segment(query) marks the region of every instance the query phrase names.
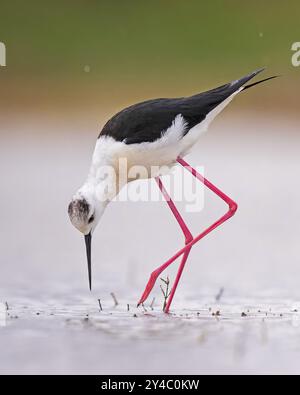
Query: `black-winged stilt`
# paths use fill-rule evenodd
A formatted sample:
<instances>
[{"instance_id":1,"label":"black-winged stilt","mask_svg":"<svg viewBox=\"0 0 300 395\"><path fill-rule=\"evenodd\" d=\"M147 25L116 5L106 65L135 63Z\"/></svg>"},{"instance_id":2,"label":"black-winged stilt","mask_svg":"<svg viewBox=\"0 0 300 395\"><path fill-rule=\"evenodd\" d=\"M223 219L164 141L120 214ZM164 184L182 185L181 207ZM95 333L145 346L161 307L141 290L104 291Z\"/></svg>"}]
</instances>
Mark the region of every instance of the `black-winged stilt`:
<instances>
[{"instance_id":1,"label":"black-winged stilt","mask_svg":"<svg viewBox=\"0 0 300 395\"><path fill-rule=\"evenodd\" d=\"M91 290L91 246L92 234L109 202L118 194L121 188L129 180L120 182L120 169L119 164L121 159L127 160L127 169L133 166L143 166L147 169L154 167L171 166L178 163L223 200L229 208L226 214L194 238L165 188L159 175L155 177L159 187L167 203L175 217L185 237L185 246L166 262L152 273L141 298L138 304L143 303L149 295L159 275L181 255L182 259L165 310L168 312L186 262L192 247L196 243L234 215L237 209L237 204L230 198L195 170L188 165L183 158L197 142L200 136L208 127L211 122L239 92L275 77L271 77L248 85L246 83L265 69L260 69L242 78L212 90L189 97L170 99L163 98L151 100L133 105L123 110L111 118L106 124L99 135L93 156L91 168L87 180L73 197L68 209L71 222L78 230L84 234L88 264L89 285ZM110 167L115 171L109 176L103 177L102 168ZM153 173L148 172L149 177L153 177Z\"/></svg>"}]
</instances>

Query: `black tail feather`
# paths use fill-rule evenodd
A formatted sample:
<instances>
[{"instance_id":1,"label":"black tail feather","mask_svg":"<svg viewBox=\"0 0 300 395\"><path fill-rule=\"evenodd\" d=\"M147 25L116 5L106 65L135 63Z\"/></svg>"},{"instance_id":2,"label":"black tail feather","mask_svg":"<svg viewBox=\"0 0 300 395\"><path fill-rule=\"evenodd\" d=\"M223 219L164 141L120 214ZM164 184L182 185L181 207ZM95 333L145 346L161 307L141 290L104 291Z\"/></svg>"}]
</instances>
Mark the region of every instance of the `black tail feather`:
<instances>
[{"instance_id":1,"label":"black tail feather","mask_svg":"<svg viewBox=\"0 0 300 395\"><path fill-rule=\"evenodd\" d=\"M244 86L243 90L245 90L257 85L264 82L280 77L278 76L271 76L273 77L269 77L265 79L255 82L251 84L249 84L245 86Z\"/></svg>"}]
</instances>

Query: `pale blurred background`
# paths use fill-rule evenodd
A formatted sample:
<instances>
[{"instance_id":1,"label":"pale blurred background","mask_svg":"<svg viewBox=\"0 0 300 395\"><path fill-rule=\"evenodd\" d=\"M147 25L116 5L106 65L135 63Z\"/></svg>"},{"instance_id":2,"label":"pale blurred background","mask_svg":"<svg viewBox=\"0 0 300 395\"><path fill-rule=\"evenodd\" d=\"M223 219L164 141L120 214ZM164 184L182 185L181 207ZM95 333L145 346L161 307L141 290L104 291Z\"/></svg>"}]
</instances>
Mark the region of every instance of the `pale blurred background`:
<instances>
[{"instance_id":1,"label":"pale blurred background","mask_svg":"<svg viewBox=\"0 0 300 395\"><path fill-rule=\"evenodd\" d=\"M195 247L191 255L174 303L192 300L201 304L202 295L215 295L222 286L227 294L238 298L261 295L300 299L299 219L300 211L300 187L298 177L300 168L299 99L300 68L292 65L292 44L300 40L299 21L300 1L273 2L209 1L155 1L149 2L127 1L54 1L50 3L31 1L0 2L0 40L7 45L7 67L0 67L1 197L1 215L0 296L3 300L27 297L40 300L54 294L62 303L66 298L88 294L86 266L83 239L70 225L66 210L69 199L83 181L87 173L94 144L101 128L109 117L127 105L153 97L171 97L189 95L229 82L263 66L268 68L263 76L282 75L278 79L252 89L239 96L216 121L187 160L194 165L204 166L206 176L238 202L239 210L235 218ZM91 300L114 291L123 299L138 300L150 273L182 245L183 239L172 217L163 203L136 203L111 203L94 237L94 293ZM195 234L223 214L225 207L211 194L207 192L204 211L198 214L184 214ZM174 279L174 268L166 272ZM160 295L157 287L153 294Z\"/></svg>"}]
</instances>

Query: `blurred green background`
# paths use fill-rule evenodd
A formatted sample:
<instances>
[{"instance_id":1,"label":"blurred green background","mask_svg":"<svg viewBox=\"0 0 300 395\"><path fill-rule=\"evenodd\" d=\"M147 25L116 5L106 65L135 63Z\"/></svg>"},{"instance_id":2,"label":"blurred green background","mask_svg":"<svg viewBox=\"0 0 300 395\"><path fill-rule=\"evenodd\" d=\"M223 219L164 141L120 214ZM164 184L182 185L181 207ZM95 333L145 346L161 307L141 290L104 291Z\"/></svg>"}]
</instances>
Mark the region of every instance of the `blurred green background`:
<instances>
[{"instance_id":1,"label":"blurred green background","mask_svg":"<svg viewBox=\"0 0 300 395\"><path fill-rule=\"evenodd\" d=\"M7 67L0 69L1 96L0 103L2 112L19 106L23 109L46 110L51 108L56 111L100 109L105 111L118 108L129 103L151 97L188 95L237 78L259 67L268 66L268 74L280 74L284 77L272 87L256 90L241 103L241 107L252 100L259 107L268 107L272 100L272 108L285 106L287 110L297 109L297 85L300 74L300 69L291 65L292 43L300 40L300 30L299 26L300 0L276 1L239 1L235 0L189 1L170 0L138 1L65 0L46 2L13 0L0 2L0 40L7 46Z\"/></svg>"}]
</instances>

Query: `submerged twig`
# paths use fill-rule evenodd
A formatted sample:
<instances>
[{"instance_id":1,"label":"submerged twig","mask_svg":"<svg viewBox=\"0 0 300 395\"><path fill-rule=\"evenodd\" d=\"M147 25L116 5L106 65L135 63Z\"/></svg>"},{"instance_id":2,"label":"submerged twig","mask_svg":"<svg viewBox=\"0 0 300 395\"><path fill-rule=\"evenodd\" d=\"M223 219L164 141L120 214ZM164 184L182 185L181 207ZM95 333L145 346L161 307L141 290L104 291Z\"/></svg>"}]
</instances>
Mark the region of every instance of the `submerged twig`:
<instances>
[{"instance_id":1,"label":"submerged twig","mask_svg":"<svg viewBox=\"0 0 300 395\"><path fill-rule=\"evenodd\" d=\"M222 287L219 292L216 296L215 298L218 303L221 299L223 295L225 290L224 287Z\"/></svg>"},{"instance_id":2,"label":"submerged twig","mask_svg":"<svg viewBox=\"0 0 300 395\"><path fill-rule=\"evenodd\" d=\"M101 312L103 310L102 307L101 301L102 300L98 299L99 307Z\"/></svg>"},{"instance_id":3,"label":"submerged twig","mask_svg":"<svg viewBox=\"0 0 300 395\"><path fill-rule=\"evenodd\" d=\"M142 305L144 312L147 312L147 310L142 302Z\"/></svg>"},{"instance_id":4,"label":"submerged twig","mask_svg":"<svg viewBox=\"0 0 300 395\"><path fill-rule=\"evenodd\" d=\"M8 302L5 302L6 309L8 312L9 308Z\"/></svg>"},{"instance_id":5,"label":"submerged twig","mask_svg":"<svg viewBox=\"0 0 300 395\"><path fill-rule=\"evenodd\" d=\"M115 306L119 306L117 305L119 304L117 299L114 293L112 291L111 294L110 294L113 299Z\"/></svg>"},{"instance_id":6,"label":"submerged twig","mask_svg":"<svg viewBox=\"0 0 300 395\"><path fill-rule=\"evenodd\" d=\"M127 309L128 313L130 310L130 306L131 305L127 304Z\"/></svg>"},{"instance_id":7,"label":"submerged twig","mask_svg":"<svg viewBox=\"0 0 300 395\"><path fill-rule=\"evenodd\" d=\"M151 310L153 310L154 305L155 301L155 296L152 300L151 304L150 305Z\"/></svg>"},{"instance_id":8,"label":"submerged twig","mask_svg":"<svg viewBox=\"0 0 300 395\"><path fill-rule=\"evenodd\" d=\"M216 313L212 313L212 316L218 317L221 316L221 312L219 311L214 312Z\"/></svg>"},{"instance_id":9,"label":"submerged twig","mask_svg":"<svg viewBox=\"0 0 300 395\"><path fill-rule=\"evenodd\" d=\"M165 279L161 278L161 282L162 280L166 286L166 288L164 289L161 284L160 287L164 297L163 311L165 311L166 305L167 307L167 302L168 298L170 295L171 291L169 291L169 287L170 283L169 277L166 278L168 279Z\"/></svg>"}]
</instances>

